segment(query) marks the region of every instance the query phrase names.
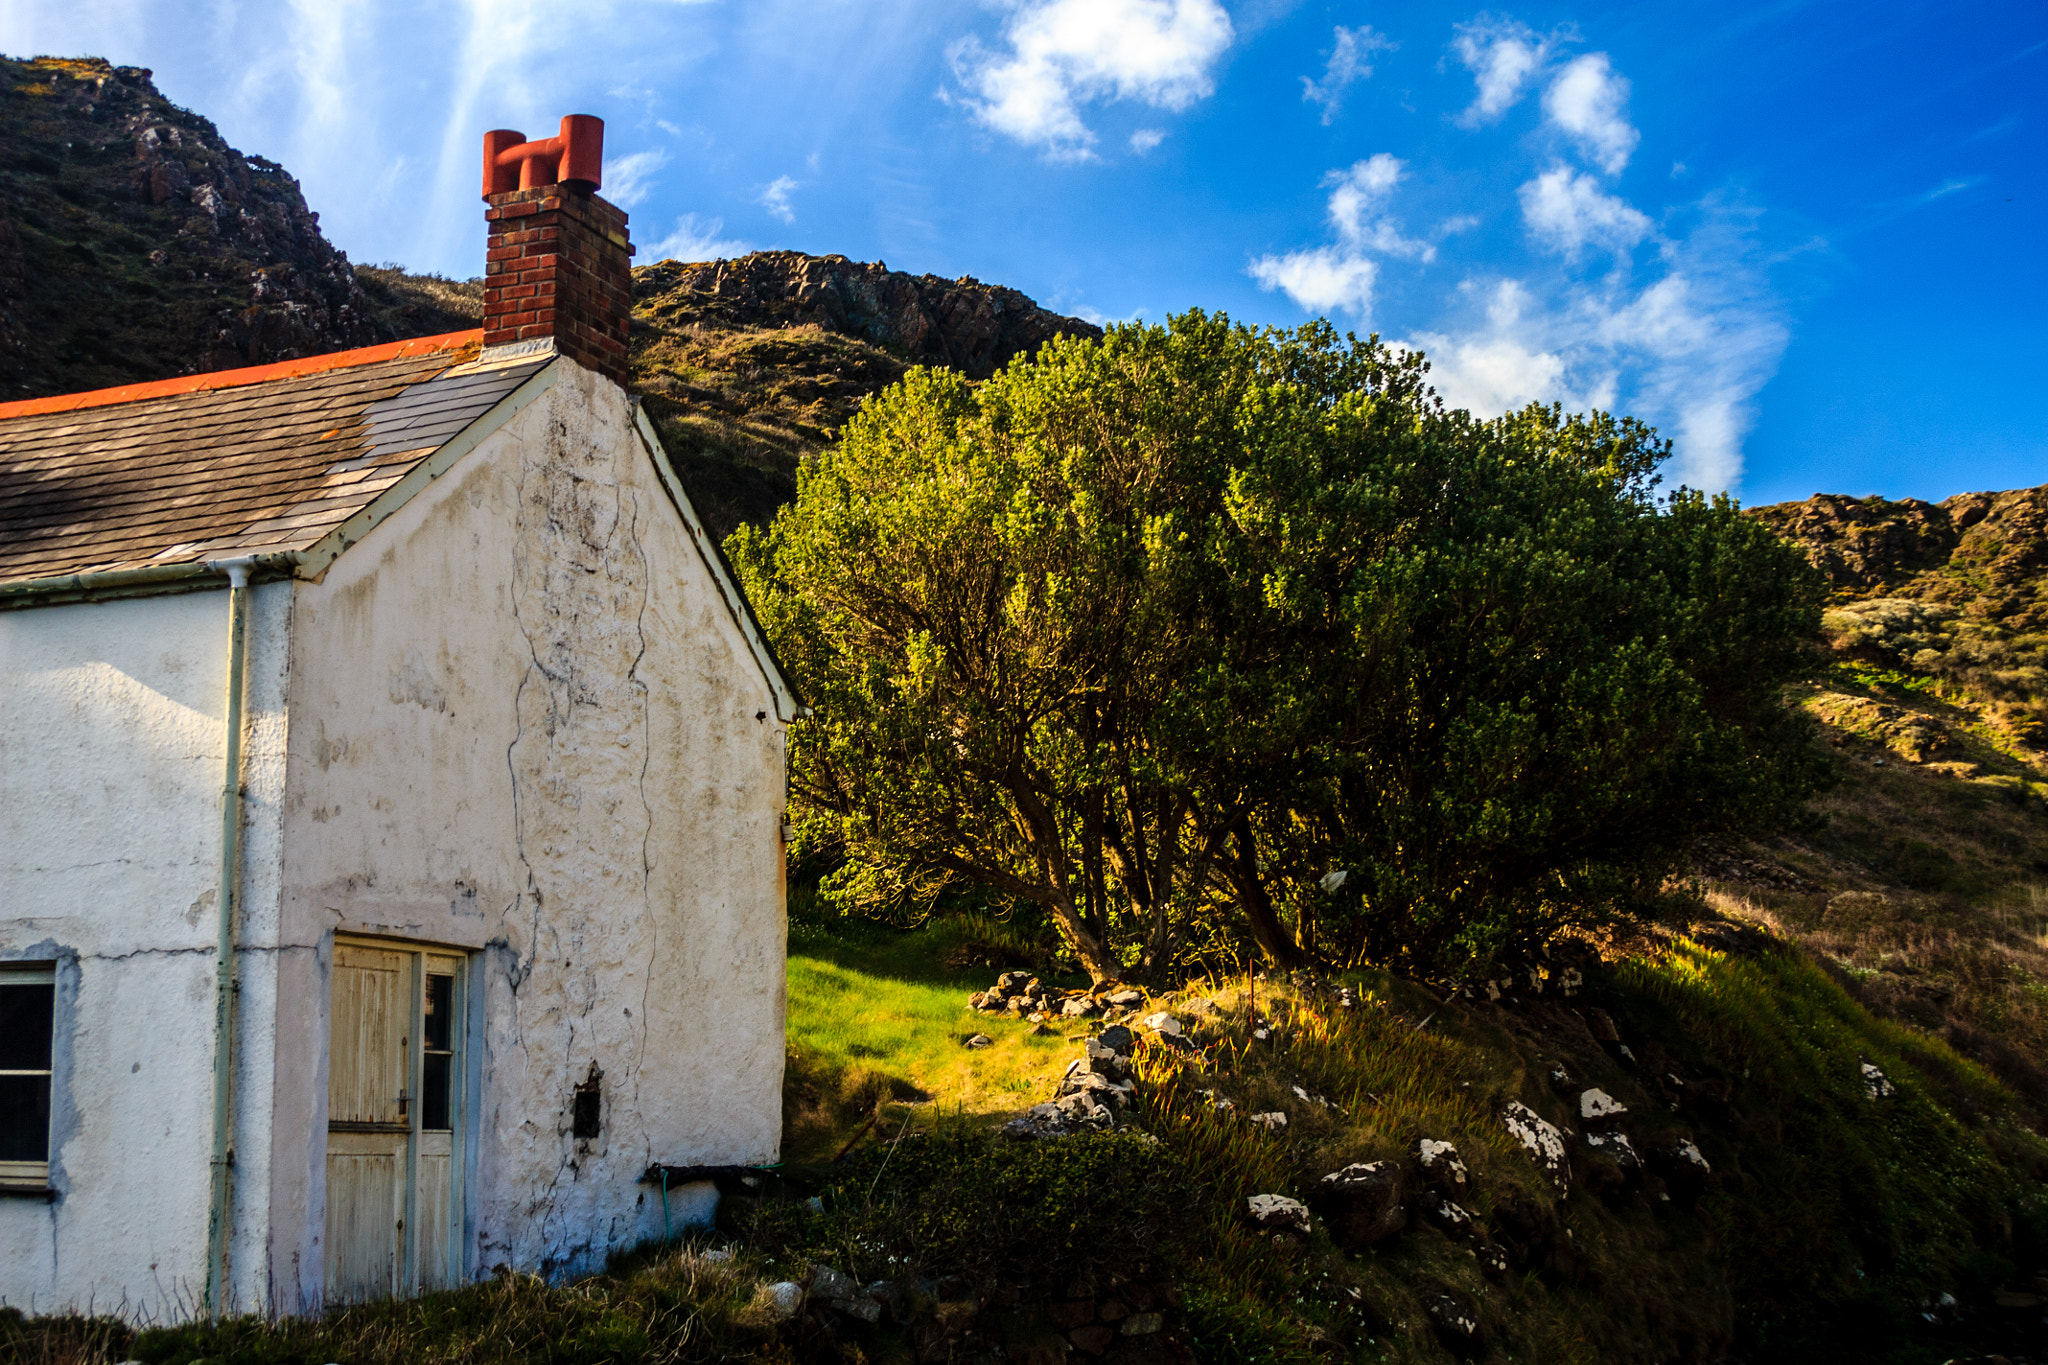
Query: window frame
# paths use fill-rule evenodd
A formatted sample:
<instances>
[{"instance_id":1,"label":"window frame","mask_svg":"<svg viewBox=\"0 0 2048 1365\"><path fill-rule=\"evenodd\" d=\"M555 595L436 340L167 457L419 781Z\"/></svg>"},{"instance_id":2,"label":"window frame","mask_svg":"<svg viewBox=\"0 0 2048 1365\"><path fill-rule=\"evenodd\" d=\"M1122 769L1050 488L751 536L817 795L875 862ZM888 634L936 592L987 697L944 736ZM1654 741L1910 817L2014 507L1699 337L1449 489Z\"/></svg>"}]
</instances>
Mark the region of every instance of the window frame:
<instances>
[{"instance_id":1,"label":"window frame","mask_svg":"<svg viewBox=\"0 0 2048 1365\"><path fill-rule=\"evenodd\" d=\"M52 985L51 1010L52 1048L47 1067L40 1069L11 1069L0 1072L2 1076L43 1076L46 1086L46 1105L54 1111L55 1044L57 963L53 961L0 961L0 989L22 985ZM18 1161L0 1160L0 1193L42 1193L48 1188L50 1135L46 1130L44 1142L45 1158L40 1161Z\"/></svg>"}]
</instances>

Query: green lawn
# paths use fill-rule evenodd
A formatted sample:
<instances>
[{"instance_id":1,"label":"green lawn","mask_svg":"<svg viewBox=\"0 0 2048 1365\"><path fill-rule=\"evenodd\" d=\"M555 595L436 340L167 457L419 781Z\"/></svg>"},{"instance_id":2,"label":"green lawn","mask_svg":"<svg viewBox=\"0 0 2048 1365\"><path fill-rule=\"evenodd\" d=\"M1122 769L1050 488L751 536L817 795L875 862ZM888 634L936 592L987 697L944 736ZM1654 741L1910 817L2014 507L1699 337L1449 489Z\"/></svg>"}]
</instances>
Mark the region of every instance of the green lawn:
<instances>
[{"instance_id":1,"label":"green lawn","mask_svg":"<svg viewBox=\"0 0 2048 1365\"><path fill-rule=\"evenodd\" d=\"M793 924L787 964L790 1079L786 1092L785 1160L828 1159L879 1105L914 1106L918 1122L945 1117L1005 1114L1047 1099L1075 1050L1066 1035L1085 1032L1075 1025L1043 1038L1029 1037L1026 1022L980 1015L966 1007L968 995L993 983L995 969L951 970L942 965L930 935L870 928L842 935ZM994 1040L990 1047L969 1050L964 1041L978 1032Z\"/></svg>"}]
</instances>

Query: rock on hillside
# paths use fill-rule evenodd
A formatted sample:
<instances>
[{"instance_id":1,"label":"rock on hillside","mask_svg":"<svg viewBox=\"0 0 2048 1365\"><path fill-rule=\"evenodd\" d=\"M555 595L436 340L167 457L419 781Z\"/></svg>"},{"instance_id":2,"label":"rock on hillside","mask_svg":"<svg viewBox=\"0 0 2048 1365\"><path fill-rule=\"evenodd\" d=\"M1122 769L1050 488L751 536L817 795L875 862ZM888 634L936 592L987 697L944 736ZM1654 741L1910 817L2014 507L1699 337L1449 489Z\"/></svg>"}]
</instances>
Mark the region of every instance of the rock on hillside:
<instances>
[{"instance_id":1,"label":"rock on hillside","mask_svg":"<svg viewBox=\"0 0 2048 1365\"><path fill-rule=\"evenodd\" d=\"M385 338L345 256L325 241L297 183L281 166L229 148L209 121L172 104L155 89L148 69L113 66L99 59L0 60L0 398L31 397L320 353Z\"/></svg>"},{"instance_id":2,"label":"rock on hillside","mask_svg":"<svg viewBox=\"0 0 2048 1365\"><path fill-rule=\"evenodd\" d=\"M736 330L811 326L878 345L914 363L951 366L978 380L1058 334L1098 338L1102 329L1081 320L1052 313L1018 291L963 277L955 281L890 271L883 262L859 263L838 255L818 257L792 251L764 251L735 259L693 263L666 261L635 271L636 295L647 321L670 327L687 322Z\"/></svg>"},{"instance_id":3,"label":"rock on hillside","mask_svg":"<svg viewBox=\"0 0 2048 1365\"><path fill-rule=\"evenodd\" d=\"M742 521L764 522L793 495L800 461L830 443L867 397L897 381L911 364L949 365L979 379L1058 334L1099 337L1100 328L1046 311L1015 289L889 271L884 266L778 250L710 263L662 262L634 270L633 377L709 528L721 539Z\"/></svg>"},{"instance_id":4,"label":"rock on hillside","mask_svg":"<svg viewBox=\"0 0 2048 1365\"><path fill-rule=\"evenodd\" d=\"M1881 598L1909 598L1948 605L2019 634L2048 632L2048 486L2013 491L1964 493L1934 504L1912 499L1897 501L1823 494L1808 499L1752 509L1750 513L1801 546L1830 582L1837 602Z\"/></svg>"}]
</instances>

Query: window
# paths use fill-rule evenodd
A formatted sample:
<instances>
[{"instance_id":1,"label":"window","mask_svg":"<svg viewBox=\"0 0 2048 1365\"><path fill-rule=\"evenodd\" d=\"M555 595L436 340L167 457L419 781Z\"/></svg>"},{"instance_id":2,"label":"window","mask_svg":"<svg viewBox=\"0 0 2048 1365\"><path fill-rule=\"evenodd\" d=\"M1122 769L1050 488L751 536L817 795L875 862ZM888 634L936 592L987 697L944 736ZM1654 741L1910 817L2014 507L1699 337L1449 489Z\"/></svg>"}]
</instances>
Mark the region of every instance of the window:
<instances>
[{"instance_id":1,"label":"window","mask_svg":"<svg viewBox=\"0 0 2048 1365\"><path fill-rule=\"evenodd\" d=\"M451 1131L451 1100L454 979L451 975L430 974L425 977L423 1032L421 1127L423 1131Z\"/></svg>"},{"instance_id":2,"label":"window","mask_svg":"<svg viewBox=\"0 0 2048 1365\"><path fill-rule=\"evenodd\" d=\"M54 964L6 964L0 964L0 1185L43 1185L47 1182L55 992Z\"/></svg>"}]
</instances>

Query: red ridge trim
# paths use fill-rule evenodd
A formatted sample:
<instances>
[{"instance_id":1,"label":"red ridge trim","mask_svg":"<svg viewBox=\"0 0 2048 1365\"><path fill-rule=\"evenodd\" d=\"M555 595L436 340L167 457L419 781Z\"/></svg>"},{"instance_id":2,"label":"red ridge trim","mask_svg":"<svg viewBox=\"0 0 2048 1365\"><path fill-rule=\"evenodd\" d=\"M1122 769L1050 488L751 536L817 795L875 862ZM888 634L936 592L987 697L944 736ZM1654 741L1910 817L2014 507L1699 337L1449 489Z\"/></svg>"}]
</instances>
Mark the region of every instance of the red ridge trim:
<instances>
[{"instance_id":1,"label":"red ridge trim","mask_svg":"<svg viewBox=\"0 0 2048 1365\"><path fill-rule=\"evenodd\" d=\"M0 419L65 412L127 403L160 397L238 387L356 366L463 348L483 341L483 329L478 328L252 367L218 371L85 392L0 403Z\"/></svg>"}]
</instances>

